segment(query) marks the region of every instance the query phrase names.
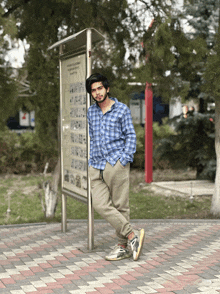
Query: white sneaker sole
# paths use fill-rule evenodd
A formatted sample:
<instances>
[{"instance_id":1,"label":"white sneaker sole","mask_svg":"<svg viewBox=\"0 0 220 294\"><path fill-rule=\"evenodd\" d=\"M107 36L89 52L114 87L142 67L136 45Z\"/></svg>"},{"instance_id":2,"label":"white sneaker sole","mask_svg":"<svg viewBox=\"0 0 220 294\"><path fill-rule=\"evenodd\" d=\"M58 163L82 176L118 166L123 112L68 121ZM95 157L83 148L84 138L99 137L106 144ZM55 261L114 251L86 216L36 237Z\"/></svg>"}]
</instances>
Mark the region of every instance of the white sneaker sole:
<instances>
[{"instance_id":1,"label":"white sneaker sole","mask_svg":"<svg viewBox=\"0 0 220 294\"><path fill-rule=\"evenodd\" d=\"M139 247L137 252L133 252L133 260L136 261L138 260L141 253L144 241L145 236L145 232L143 228L142 230L141 228L140 233Z\"/></svg>"},{"instance_id":2,"label":"white sneaker sole","mask_svg":"<svg viewBox=\"0 0 220 294\"><path fill-rule=\"evenodd\" d=\"M115 257L111 257L107 256L106 255L105 260L110 261L116 261L121 260L126 258L130 258L132 255L132 253L129 253L123 256L113 258Z\"/></svg>"}]
</instances>

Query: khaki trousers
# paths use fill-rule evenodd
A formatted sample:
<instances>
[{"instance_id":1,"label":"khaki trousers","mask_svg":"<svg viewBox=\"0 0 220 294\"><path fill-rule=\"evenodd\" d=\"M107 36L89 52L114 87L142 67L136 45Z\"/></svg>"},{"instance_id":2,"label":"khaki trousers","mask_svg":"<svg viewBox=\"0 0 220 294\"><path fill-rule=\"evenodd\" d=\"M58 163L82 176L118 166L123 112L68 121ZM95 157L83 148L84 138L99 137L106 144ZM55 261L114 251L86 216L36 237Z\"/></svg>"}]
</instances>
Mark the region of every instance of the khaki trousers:
<instances>
[{"instance_id":1,"label":"khaki trousers","mask_svg":"<svg viewBox=\"0 0 220 294\"><path fill-rule=\"evenodd\" d=\"M127 240L128 235L132 232L132 228L130 224L129 190L129 182L130 164L127 164L124 168L121 164L119 159L113 168L107 161L105 169L103 172L103 177L99 170L89 166L89 174L91 182L92 203L95 210L108 222L114 227L119 240L119 244L123 245L127 245Z\"/></svg>"}]
</instances>

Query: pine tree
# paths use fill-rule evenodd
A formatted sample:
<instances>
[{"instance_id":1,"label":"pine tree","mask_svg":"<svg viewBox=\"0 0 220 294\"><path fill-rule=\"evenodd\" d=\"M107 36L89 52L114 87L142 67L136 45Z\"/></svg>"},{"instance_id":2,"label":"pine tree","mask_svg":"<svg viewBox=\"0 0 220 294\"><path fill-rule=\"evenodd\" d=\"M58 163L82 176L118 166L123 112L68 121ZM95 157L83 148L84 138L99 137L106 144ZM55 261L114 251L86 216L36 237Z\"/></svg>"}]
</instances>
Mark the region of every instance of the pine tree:
<instances>
[{"instance_id":1,"label":"pine tree","mask_svg":"<svg viewBox=\"0 0 220 294\"><path fill-rule=\"evenodd\" d=\"M208 101L212 101L214 99L203 90L203 84L204 82L203 75L206 69L208 53L215 45L215 36L217 32L218 28L218 1L212 0L200 0L191 5L185 5L185 9L183 15L183 17L189 26L190 29L185 33L189 39L195 39L198 37L205 41L204 47L207 51L203 57L197 64L197 70L193 79L190 80L190 90L188 94L188 99L193 98L200 99L200 111L205 113L204 101L206 105Z\"/></svg>"},{"instance_id":2,"label":"pine tree","mask_svg":"<svg viewBox=\"0 0 220 294\"><path fill-rule=\"evenodd\" d=\"M191 85L195 95L193 95L193 91L191 91L192 96L199 97L208 100L215 101L215 148L217 161L216 162L216 173L214 194L212 200L211 213L216 216L220 216L220 157L220 119L219 121L220 113L220 72L218 64L220 63L220 1L212 0L199 0L193 5L188 5L186 8L186 14L189 16L188 21L194 30L188 35L192 38L193 37L199 36L206 41L207 53L204 59L200 63L201 68L198 72L195 80L191 81Z\"/></svg>"},{"instance_id":3,"label":"pine tree","mask_svg":"<svg viewBox=\"0 0 220 294\"><path fill-rule=\"evenodd\" d=\"M176 97L180 96L183 99L187 97L190 87L190 81L194 79L200 67L201 59L206 55L206 50L205 41L201 38L199 36L193 40L188 39L183 30L179 19L170 13L170 16L166 18L159 17L153 21L152 25L146 32L143 39L143 58L142 65L135 73L136 80L144 82L147 81L153 85L153 91L155 95L160 96L168 102L172 97Z\"/></svg>"}]
</instances>

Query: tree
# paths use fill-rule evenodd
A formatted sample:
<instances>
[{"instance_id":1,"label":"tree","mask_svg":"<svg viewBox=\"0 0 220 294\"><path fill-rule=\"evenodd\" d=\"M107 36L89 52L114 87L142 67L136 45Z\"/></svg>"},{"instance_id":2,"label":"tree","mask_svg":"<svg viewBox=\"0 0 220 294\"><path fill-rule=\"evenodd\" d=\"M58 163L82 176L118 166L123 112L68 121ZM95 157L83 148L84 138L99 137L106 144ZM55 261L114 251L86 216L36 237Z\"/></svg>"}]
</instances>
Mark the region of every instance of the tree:
<instances>
[{"instance_id":1,"label":"tree","mask_svg":"<svg viewBox=\"0 0 220 294\"><path fill-rule=\"evenodd\" d=\"M136 61L137 50L140 46L139 36L143 33L139 29L140 22L134 10L128 4L127 0L120 1L114 0L14 0L5 0L5 11L1 16L6 19L13 15L19 24L17 37L21 39L26 39L30 46L30 48L25 59L25 66L27 69L31 91L36 94L27 99L22 100L23 106L30 110L35 109L36 113L36 131L45 147L57 145L57 122L59 106L59 84L58 51L47 51L48 47L62 38L68 36L88 27L93 27L105 34L106 38L105 44L97 49L94 55L93 67L94 71L98 70L108 76L111 81L111 90L113 96L117 96L122 102L128 102L127 96L129 89L127 82L135 65ZM155 9L155 15L162 12L166 13L167 5L164 4L162 0L157 1L153 0L149 2L142 1L146 8L154 11L153 6Z\"/></svg>"},{"instance_id":2,"label":"tree","mask_svg":"<svg viewBox=\"0 0 220 294\"><path fill-rule=\"evenodd\" d=\"M157 15L145 33L143 39L143 56L142 65L135 73L136 80L144 82L147 81L153 84L153 91L155 95L161 96L167 100L173 97L179 96L183 99L199 99L203 98L213 99L213 95L208 94L203 88L204 80L204 73L206 69L208 54L215 44L215 40L212 34L216 32L216 15L217 5L215 1L211 0L207 1L196 1L196 5L187 5L184 13L182 13L181 18L170 10L166 15ZM197 168L198 176L205 173L209 164L209 160L204 160L204 158L210 159L210 156L199 154L198 150L190 153L196 157L193 159L189 157L191 165ZM205 151L208 145L210 147L214 140L208 140L200 150ZM199 127L197 136L204 138L204 131ZM188 26L188 30L184 29L183 23ZM198 116L192 119L198 120ZM178 139L177 135L174 139Z\"/></svg>"},{"instance_id":3,"label":"tree","mask_svg":"<svg viewBox=\"0 0 220 294\"><path fill-rule=\"evenodd\" d=\"M197 71L193 79L190 80L190 90L187 95L188 99L192 98L199 99L200 103L200 112L206 112L206 106L208 101L213 101L213 97L210 97L207 92L202 89L204 89L203 84L204 82L203 75L206 69L208 53L215 45L215 36L218 29L218 1L212 0L200 0L191 5L192 4L185 5L185 10L182 16L185 20L190 28L186 32L186 36L190 39L194 39L198 37L205 41L204 46L204 50L206 47L207 53L203 57L197 64Z\"/></svg>"},{"instance_id":4,"label":"tree","mask_svg":"<svg viewBox=\"0 0 220 294\"><path fill-rule=\"evenodd\" d=\"M125 66L124 57L126 53L127 47L131 47L131 40L129 30L129 26L125 23L128 16L135 19L128 8L127 1L102 1L54 0L45 1L41 0L8 0L3 2L5 3L5 13L2 13L2 18L7 19L13 15L19 23L17 37L21 39L26 39L30 46L29 52L26 57L26 66L30 83L31 89L37 95L23 101L24 106L29 109L33 108L36 112L36 120L37 130L47 144L53 138L57 139L57 118L59 106L59 81L58 58L58 52L47 51L48 47L60 39L88 27L94 27L107 35L107 42L108 50L112 53L106 53L105 48L101 48L97 53L94 65L97 68L105 68L106 75L110 73L110 79L114 80L113 77L118 78L125 74L121 73L127 71L129 66ZM44 132L46 128L49 132Z\"/></svg>"},{"instance_id":5,"label":"tree","mask_svg":"<svg viewBox=\"0 0 220 294\"><path fill-rule=\"evenodd\" d=\"M57 127L57 117L59 106L59 93L58 52L48 52L47 48L55 42L62 38L79 31L87 27L93 27L105 34L106 38L106 42L101 48L99 47L94 56L93 68L106 74L112 82L112 94L117 96L121 101L128 102L126 97L129 92L126 78L130 76L137 60L137 50L140 46L139 36L143 33L141 24L132 6L129 6L127 0L120 1L114 0L50 0L46 1L40 0L4 0L5 11L2 14L2 18L7 19L12 16L16 18L18 25L18 32L17 37L21 39L26 39L30 45L30 49L27 53L25 67L27 68L31 89L36 95L23 101L24 106L31 110L31 108L35 109L37 130L41 135L43 140L48 143L52 137L56 139ZM162 12L167 13L168 6L161 0L159 1L152 0L150 1L141 1L145 6L145 11L151 10L155 15ZM49 132L44 132L46 128Z\"/></svg>"},{"instance_id":6,"label":"tree","mask_svg":"<svg viewBox=\"0 0 220 294\"><path fill-rule=\"evenodd\" d=\"M171 97L180 96L187 99L210 98L202 89L203 81L203 75L207 60L208 52L214 45L214 36L216 32L218 13L218 2L214 0L198 0L194 5L185 3L184 8L181 12L174 12L171 6L166 8L165 13L151 11L153 20L143 37L143 54L142 65L136 74L137 80L147 77L148 81L153 83L154 93L168 99Z\"/></svg>"},{"instance_id":7,"label":"tree","mask_svg":"<svg viewBox=\"0 0 220 294\"><path fill-rule=\"evenodd\" d=\"M193 34L191 32L190 36L201 36L206 42L208 51L207 54L201 63L201 69L197 75L197 79L193 81L196 95L203 99L215 101L215 143L216 157L217 159L216 164L217 170L216 168L215 186L211 208L211 213L216 216L220 216L220 160L219 156L220 148L220 135L219 131L220 127L220 123L219 119L220 113L220 77L220 73L218 65L220 61L220 1L210 0L200 0L194 5L188 5L186 8L187 15L190 16L189 23L194 29Z\"/></svg>"},{"instance_id":8,"label":"tree","mask_svg":"<svg viewBox=\"0 0 220 294\"><path fill-rule=\"evenodd\" d=\"M1 106L0 111L0 130L4 129L7 120L9 115L14 112L14 107L16 102L17 86L14 73L11 67L10 68L10 63L5 60L5 57L9 48L9 39L14 38L17 32L15 23L15 19L12 17L5 19L1 16L4 10L0 4L0 31L1 29L0 38L0 95Z\"/></svg>"},{"instance_id":9,"label":"tree","mask_svg":"<svg viewBox=\"0 0 220 294\"><path fill-rule=\"evenodd\" d=\"M184 84L189 86L182 92L189 98L215 99L215 142L217 162L217 166L215 182L215 189L212 201L211 212L215 215L220 215L220 118L220 72L218 64L220 63L220 29L219 22L220 2L213 0L199 0L193 5L187 4L184 16L192 30L185 32L180 28L178 19L173 18L162 20L160 18L156 20L155 24L151 26L145 36L144 43L144 56L147 57L143 62L141 74L136 73L138 80L143 74L150 82L154 83L154 92L163 96L170 97L177 94L175 91L181 93L181 89L184 89ZM180 82L182 88L177 87ZM169 74L166 73L169 69Z\"/></svg>"},{"instance_id":10,"label":"tree","mask_svg":"<svg viewBox=\"0 0 220 294\"><path fill-rule=\"evenodd\" d=\"M144 82L147 81L153 85L153 91L155 95L160 96L169 101L170 98L180 96L183 100L187 95L190 87L189 82L194 79L199 69L199 63L206 53L206 50L204 44L204 40L199 37L193 40L188 39L183 30L179 19L174 14L173 17L171 12L167 17L162 17L160 16L154 19L148 30L145 33L143 37L143 53L142 66L135 71L135 80Z\"/></svg>"},{"instance_id":11,"label":"tree","mask_svg":"<svg viewBox=\"0 0 220 294\"><path fill-rule=\"evenodd\" d=\"M219 2L219 14L218 31L216 35L216 42L214 48L210 52L208 59L207 66L204 76L205 80L204 86L204 90L215 98L215 146L217 162L216 165L217 166L216 173L214 193L212 198L211 213L216 216L220 216L220 71L219 67L220 59L220 0Z\"/></svg>"},{"instance_id":12,"label":"tree","mask_svg":"<svg viewBox=\"0 0 220 294\"><path fill-rule=\"evenodd\" d=\"M28 74L28 80L30 83L30 89L35 95L21 100L22 106L29 110L35 110L36 116L36 131L42 143L47 149L51 146L57 146L58 140L57 131L58 127L59 97L59 83L58 52L48 51L48 47L60 39L77 32L87 27L93 27L106 34L107 41L106 44L108 51L104 47L97 52L94 64L94 68L98 68L113 80L113 77L118 77L124 76L130 65L126 66L124 60L126 52L126 48L132 46L132 42L130 36L130 28L126 22L128 16L136 20L132 13L129 9L126 1L121 1L109 0L111 1L93 0L89 1L85 0L50 0L46 1L42 0L5 0L5 11L2 15L2 18L7 19L11 16L15 16L19 24L17 37L21 39L26 39L30 47L25 59L25 64ZM50 201L46 201L46 210L51 207L50 203L53 203L51 212L45 211L46 216L53 216L56 207L57 187L58 180L56 171L54 174L55 183L52 188L45 184L45 200L47 195ZM126 92L123 81L118 88ZM60 164L58 159L57 167ZM55 153L58 148L54 148ZM59 172L59 168L55 168Z\"/></svg>"}]
</instances>

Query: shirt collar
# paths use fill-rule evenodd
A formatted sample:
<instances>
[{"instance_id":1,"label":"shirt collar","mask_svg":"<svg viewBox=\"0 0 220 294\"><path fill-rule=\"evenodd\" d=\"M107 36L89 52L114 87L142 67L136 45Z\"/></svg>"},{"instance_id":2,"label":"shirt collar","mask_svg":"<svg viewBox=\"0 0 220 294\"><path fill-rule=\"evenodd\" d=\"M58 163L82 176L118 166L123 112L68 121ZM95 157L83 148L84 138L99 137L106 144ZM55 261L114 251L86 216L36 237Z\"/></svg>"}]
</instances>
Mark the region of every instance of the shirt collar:
<instances>
[{"instance_id":1,"label":"shirt collar","mask_svg":"<svg viewBox=\"0 0 220 294\"><path fill-rule=\"evenodd\" d=\"M108 97L112 100L116 102L112 105L113 108L117 106L118 101L117 98L112 97Z\"/></svg>"},{"instance_id":2,"label":"shirt collar","mask_svg":"<svg viewBox=\"0 0 220 294\"><path fill-rule=\"evenodd\" d=\"M112 100L116 102L112 105L113 108L117 106L118 102L117 98L112 97L108 97ZM99 108L97 101L95 104L97 109L100 109L101 111L100 106Z\"/></svg>"}]
</instances>

